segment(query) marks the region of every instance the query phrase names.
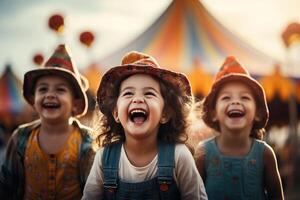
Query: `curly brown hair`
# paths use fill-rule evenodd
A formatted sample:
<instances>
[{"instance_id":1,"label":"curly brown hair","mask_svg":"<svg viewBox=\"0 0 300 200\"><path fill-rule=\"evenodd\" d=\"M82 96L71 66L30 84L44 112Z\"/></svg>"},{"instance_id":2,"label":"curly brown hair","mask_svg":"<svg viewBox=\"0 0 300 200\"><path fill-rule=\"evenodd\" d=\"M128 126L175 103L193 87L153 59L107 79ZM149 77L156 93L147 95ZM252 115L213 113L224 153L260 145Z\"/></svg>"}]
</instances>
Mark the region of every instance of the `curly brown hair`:
<instances>
[{"instance_id":1,"label":"curly brown hair","mask_svg":"<svg viewBox=\"0 0 300 200\"><path fill-rule=\"evenodd\" d=\"M186 132L186 128L188 127L188 117L193 100L191 96L185 96L179 89L174 87L170 84L154 76L150 76L159 83L162 96L164 100L165 104L165 112L169 114L170 119L167 123L161 124L158 133L158 140L174 143L186 143L188 136ZM96 139L96 141L99 147L104 146L108 146L117 141L125 141L125 135L124 130L121 124L116 122L112 114L114 109L116 105L119 94L120 85L124 79L119 81L116 85L109 101L103 103L106 109L105 108L102 112L98 111L98 121L95 121L96 129L99 133Z\"/></svg>"}]
</instances>

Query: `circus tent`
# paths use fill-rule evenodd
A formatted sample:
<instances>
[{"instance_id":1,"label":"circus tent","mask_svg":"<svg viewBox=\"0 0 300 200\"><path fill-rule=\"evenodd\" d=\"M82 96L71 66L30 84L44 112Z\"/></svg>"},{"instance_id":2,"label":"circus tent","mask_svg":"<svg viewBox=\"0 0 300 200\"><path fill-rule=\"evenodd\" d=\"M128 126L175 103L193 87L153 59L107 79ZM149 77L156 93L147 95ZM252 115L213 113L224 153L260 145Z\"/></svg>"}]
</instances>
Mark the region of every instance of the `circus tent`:
<instances>
[{"instance_id":1,"label":"circus tent","mask_svg":"<svg viewBox=\"0 0 300 200\"><path fill-rule=\"evenodd\" d=\"M0 109L0 121L1 125L8 129L15 128L12 126L18 125L18 124L31 121L34 117L34 112L32 108L25 101L22 95L22 83L13 72L11 65L6 65L5 69L3 73L0 78L0 100L1 104Z\"/></svg>"},{"instance_id":2,"label":"circus tent","mask_svg":"<svg viewBox=\"0 0 300 200\"><path fill-rule=\"evenodd\" d=\"M154 56L163 67L188 73L192 70L196 60L203 70L211 74L215 74L225 58L229 55L234 55L244 66L248 68L251 74L255 76L259 76L269 74L273 72L273 66L277 61L265 54L259 51L243 41L227 29L212 16L200 1L196 0L174 0L165 11L147 30L134 40L122 48L111 54L99 61L100 66L107 68L119 64L122 57L125 53L132 50L136 50L148 53Z\"/></svg>"},{"instance_id":3,"label":"circus tent","mask_svg":"<svg viewBox=\"0 0 300 200\"><path fill-rule=\"evenodd\" d=\"M139 36L128 44L98 61L98 65L102 67L102 72L113 66L119 65L123 55L129 51L134 50L145 52L155 57L161 65L163 67L183 72L187 74L191 82L194 95L200 97L206 96L209 91L213 76L218 70L227 56L231 55L235 56L240 63L248 69L252 76L263 81L266 87L273 78L263 79L266 77L273 77L278 61L257 49L244 41L229 30L214 18L199 0L173 0L172 2L160 17L146 30ZM273 87L269 87L267 93L276 94L282 92ZM288 102L281 99L275 107L283 104L288 107ZM300 82L298 77L287 77L296 83ZM270 124L277 123L275 114L270 120ZM272 103L278 95L274 95L273 100L270 96L267 102ZM297 103L297 107L300 107L300 99ZM288 113L288 109L284 110Z\"/></svg>"}]
</instances>

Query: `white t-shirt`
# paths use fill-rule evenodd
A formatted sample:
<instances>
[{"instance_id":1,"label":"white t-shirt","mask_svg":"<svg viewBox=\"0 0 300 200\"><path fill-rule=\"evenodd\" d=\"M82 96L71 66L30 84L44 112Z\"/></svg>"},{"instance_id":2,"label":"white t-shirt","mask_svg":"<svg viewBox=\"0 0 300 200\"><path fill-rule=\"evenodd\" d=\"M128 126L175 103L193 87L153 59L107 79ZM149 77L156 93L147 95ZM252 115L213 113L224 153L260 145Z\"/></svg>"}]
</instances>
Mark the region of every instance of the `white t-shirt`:
<instances>
[{"instance_id":1,"label":"white t-shirt","mask_svg":"<svg viewBox=\"0 0 300 200\"><path fill-rule=\"evenodd\" d=\"M192 155L188 149L184 144L175 144L175 159L174 178L181 195L181 199L188 200L207 199L207 197L202 179L199 174L196 167L195 162ZM127 182L133 183L145 181L149 180L153 178L157 175L157 161L158 163L157 154L154 158L148 165L141 167L136 167L132 165L128 159L122 144L119 165L119 177L122 181ZM84 189L83 196L82 200L86 200L103 199L103 181L102 160L103 148L98 150L95 157L94 162L89 175Z\"/></svg>"}]
</instances>

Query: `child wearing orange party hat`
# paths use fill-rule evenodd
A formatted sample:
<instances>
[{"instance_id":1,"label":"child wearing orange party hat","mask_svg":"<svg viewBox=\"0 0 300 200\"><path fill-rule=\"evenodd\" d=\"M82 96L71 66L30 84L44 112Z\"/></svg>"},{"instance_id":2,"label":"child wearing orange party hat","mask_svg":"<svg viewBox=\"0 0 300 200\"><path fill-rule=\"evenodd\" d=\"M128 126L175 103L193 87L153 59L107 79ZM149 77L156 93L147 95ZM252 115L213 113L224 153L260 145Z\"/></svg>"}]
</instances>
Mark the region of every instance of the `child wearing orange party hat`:
<instances>
[{"instance_id":1,"label":"child wearing orange party hat","mask_svg":"<svg viewBox=\"0 0 300 200\"><path fill-rule=\"evenodd\" d=\"M228 57L220 69L216 76L210 92L203 102L203 119L206 124L219 133L217 136L202 143L197 147L196 154L196 163L199 171L204 180L205 187L207 192L208 198L213 200L226 199L253 199L257 200L266 199L283 199L283 192L275 154L271 147L265 142L262 139L269 114L264 91L261 85L249 75L248 71L238 63L234 57Z\"/></svg>"},{"instance_id":2,"label":"child wearing orange party hat","mask_svg":"<svg viewBox=\"0 0 300 200\"><path fill-rule=\"evenodd\" d=\"M81 199L83 190L94 156L94 151L92 145L91 129L82 125L76 118L85 114L87 110L87 100L86 91L88 87L88 83L86 79L80 75L70 55L68 48L64 45L59 45L53 54L45 64L40 68L29 71L24 75L23 94L28 103L33 107L39 116L39 120L26 124L22 125L14 132L9 141L4 162L1 168L0 177L0 199Z\"/></svg>"},{"instance_id":3,"label":"child wearing orange party hat","mask_svg":"<svg viewBox=\"0 0 300 200\"><path fill-rule=\"evenodd\" d=\"M170 199L174 200L179 199L193 200L198 199L207 199L202 180L198 172L192 155L185 144L187 137L186 131L187 123L187 118L192 100L191 89L186 75L161 68L153 57L139 52L130 52L124 56L121 66L114 67L104 74L99 87L97 98L100 110L103 114L101 121L101 133L98 139L104 146L97 153L85 187L83 199Z\"/></svg>"}]
</instances>

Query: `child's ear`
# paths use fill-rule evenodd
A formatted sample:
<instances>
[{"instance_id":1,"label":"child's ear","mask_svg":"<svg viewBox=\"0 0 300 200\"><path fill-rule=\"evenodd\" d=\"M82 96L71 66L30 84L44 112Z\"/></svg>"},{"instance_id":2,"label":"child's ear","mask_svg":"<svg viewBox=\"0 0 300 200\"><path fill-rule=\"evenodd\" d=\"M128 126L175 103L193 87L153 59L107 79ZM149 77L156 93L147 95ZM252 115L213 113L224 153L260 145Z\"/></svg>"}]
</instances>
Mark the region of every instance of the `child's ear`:
<instances>
[{"instance_id":1,"label":"child's ear","mask_svg":"<svg viewBox=\"0 0 300 200\"><path fill-rule=\"evenodd\" d=\"M80 99L76 99L75 98L74 103L72 110L72 115L75 116L79 114L79 112L78 114L79 110L83 110L85 105L84 104L83 100Z\"/></svg>"},{"instance_id":2,"label":"child's ear","mask_svg":"<svg viewBox=\"0 0 300 200\"><path fill-rule=\"evenodd\" d=\"M161 124L163 124L167 123L170 119L169 115L167 115L165 111L162 113L162 115L160 121Z\"/></svg>"},{"instance_id":3,"label":"child's ear","mask_svg":"<svg viewBox=\"0 0 300 200\"><path fill-rule=\"evenodd\" d=\"M259 122L260 121L260 117L257 113L254 119L255 122Z\"/></svg>"},{"instance_id":4,"label":"child's ear","mask_svg":"<svg viewBox=\"0 0 300 200\"><path fill-rule=\"evenodd\" d=\"M28 97L30 102L32 102L33 105L34 101L34 95L31 95Z\"/></svg>"},{"instance_id":5,"label":"child's ear","mask_svg":"<svg viewBox=\"0 0 300 200\"><path fill-rule=\"evenodd\" d=\"M30 95L28 100L32 106L35 111L35 104L34 99L34 95Z\"/></svg>"},{"instance_id":6,"label":"child's ear","mask_svg":"<svg viewBox=\"0 0 300 200\"><path fill-rule=\"evenodd\" d=\"M257 109L256 112L254 120L255 122L259 122L261 120L261 116L260 112L261 114L261 109Z\"/></svg>"},{"instance_id":7,"label":"child's ear","mask_svg":"<svg viewBox=\"0 0 300 200\"><path fill-rule=\"evenodd\" d=\"M116 123L120 123L120 120L119 120L117 108L115 108L112 113L113 116L116 122Z\"/></svg>"},{"instance_id":8,"label":"child's ear","mask_svg":"<svg viewBox=\"0 0 300 200\"><path fill-rule=\"evenodd\" d=\"M211 115L212 122L217 122L218 120L215 110L213 110L210 115Z\"/></svg>"}]
</instances>

